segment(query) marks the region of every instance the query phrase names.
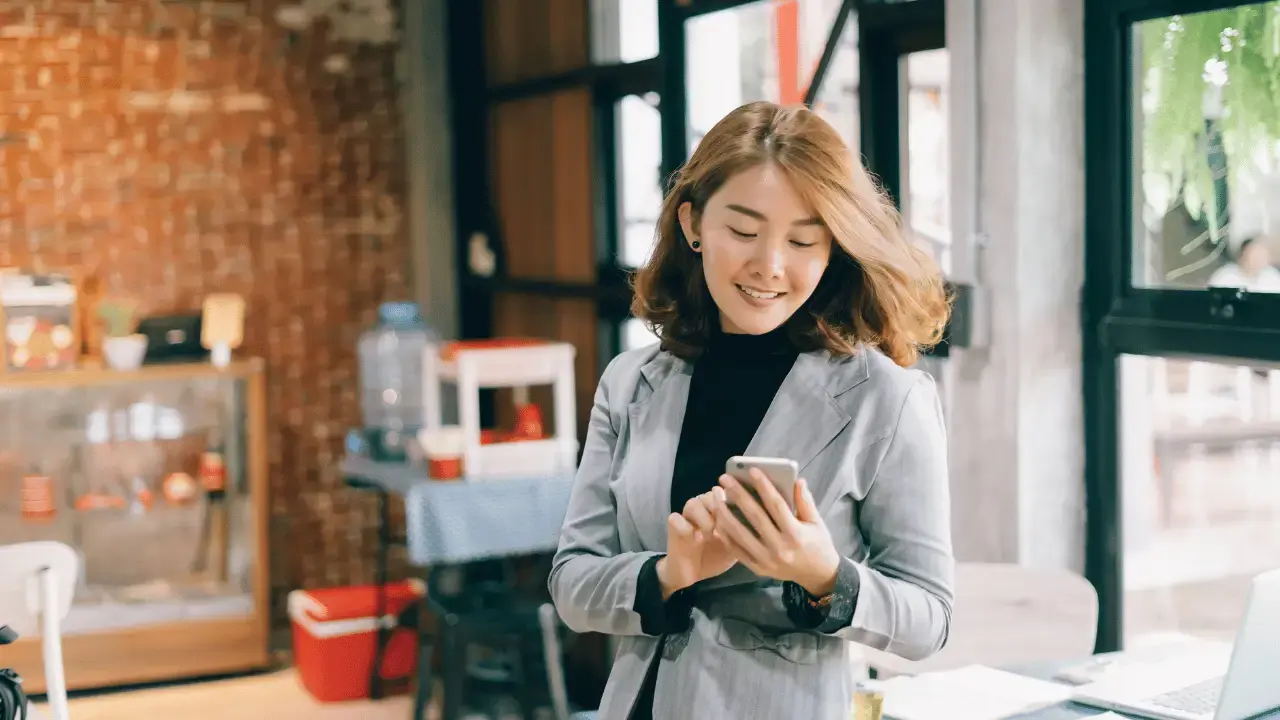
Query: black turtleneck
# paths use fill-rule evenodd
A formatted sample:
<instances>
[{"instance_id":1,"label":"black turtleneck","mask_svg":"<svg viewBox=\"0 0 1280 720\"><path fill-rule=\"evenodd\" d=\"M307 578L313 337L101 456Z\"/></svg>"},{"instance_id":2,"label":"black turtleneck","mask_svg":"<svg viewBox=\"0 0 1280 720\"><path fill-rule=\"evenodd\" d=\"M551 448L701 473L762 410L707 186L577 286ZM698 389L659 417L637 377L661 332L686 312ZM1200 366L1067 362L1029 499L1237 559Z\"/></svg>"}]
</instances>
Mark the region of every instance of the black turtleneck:
<instances>
[{"instance_id":1,"label":"black turtleneck","mask_svg":"<svg viewBox=\"0 0 1280 720\"><path fill-rule=\"evenodd\" d=\"M728 334L721 332L713 334L706 350L695 362L672 478L671 507L673 512L681 512L687 500L712 490L725 470L725 463L732 456L744 454L781 384L799 355L788 339L784 327L763 335Z\"/></svg>"}]
</instances>

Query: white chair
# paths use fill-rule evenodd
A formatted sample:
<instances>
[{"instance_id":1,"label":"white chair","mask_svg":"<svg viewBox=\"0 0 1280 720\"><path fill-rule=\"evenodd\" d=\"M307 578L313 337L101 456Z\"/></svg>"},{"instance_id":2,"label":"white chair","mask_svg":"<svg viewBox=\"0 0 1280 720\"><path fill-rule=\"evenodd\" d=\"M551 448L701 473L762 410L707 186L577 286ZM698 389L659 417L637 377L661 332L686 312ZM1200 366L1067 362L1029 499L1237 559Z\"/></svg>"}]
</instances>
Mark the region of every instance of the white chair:
<instances>
[{"instance_id":1,"label":"white chair","mask_svg":"<svg viewBox=\"0 0 1280 720\"><path fill-rule=\"evenodd\" d=\"M52 720L69 720L65 674L63 662L61 624L70 609L81 564L78 554L70 547L60 542L30 542L0 547L0 625L7 625L22 637L41 636L48 708ZM3 665L4 650L0 649L0 665Z\"/></svg>"},{"instance_id":2,"label":"white chair","mask_svg":"<svg viewBox=\"0 0 1280 720\"><path fill-rule=\"evenodd\" d=\"M567 696L560 638L562 628L557 612L551 603L545 603L539 609L539 620L542 633L544 660L547 672L548 685L552 702L552 709L555 720L595 720L597 714L593 711L584 711L572 712Z\"/></svg>"},{"instance_id":3,"label":"white chair","mask_svg":"<svg viewBox=\"0 0 1280 720\"><path fill-rule=\"evenodd\" d=\"M1046 662L1058 662L1091 655L1094 647L1098 612L1096 592L1090 583L1079 575L1066 571L1045 571L1009 564L957 563L956 595L948 644L935 655L922 661L912 662L884 652L862 647L864 660L882 677L897 674L914 674L978 664L994 667L1009 667Z\"/></svg>"}]
</instances>

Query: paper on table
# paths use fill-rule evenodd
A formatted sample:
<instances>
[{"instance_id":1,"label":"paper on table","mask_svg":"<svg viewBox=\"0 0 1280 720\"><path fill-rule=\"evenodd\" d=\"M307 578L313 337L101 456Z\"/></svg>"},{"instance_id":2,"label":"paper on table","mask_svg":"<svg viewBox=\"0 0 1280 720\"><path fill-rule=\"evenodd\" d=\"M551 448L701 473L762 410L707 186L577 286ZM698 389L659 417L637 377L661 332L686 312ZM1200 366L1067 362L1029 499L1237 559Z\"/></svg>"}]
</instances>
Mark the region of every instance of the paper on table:
<instances>
[{"instance_id":1,"label":"paper on table","mask_svg":"<svg viewBox=\"0 0 1280 720\"><path fill-rule=\"evenodd\" d=\"M884 696L883 715L894 720L994 720L1065 702L1070 698L1071 688L1060 684L1031 678L983 666L973 665L952 670L927 673L916 676L899 676L885 681L881 686Z\"/></svg>"}]
</instances>

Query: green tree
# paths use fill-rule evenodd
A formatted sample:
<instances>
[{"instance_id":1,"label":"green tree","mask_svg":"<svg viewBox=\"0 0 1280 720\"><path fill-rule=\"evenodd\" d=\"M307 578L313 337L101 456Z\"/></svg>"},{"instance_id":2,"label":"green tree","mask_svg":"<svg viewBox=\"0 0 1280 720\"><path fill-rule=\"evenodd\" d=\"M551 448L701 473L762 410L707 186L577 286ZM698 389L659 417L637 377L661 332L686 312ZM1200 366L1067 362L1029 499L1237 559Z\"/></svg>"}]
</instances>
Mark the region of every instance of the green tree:
<instances>
[{"instance_id":1,"label":"green tree","mask_svg":"<svg viewBox=\"0 0 1280 720\"><path fill-rule=\"evenodd\" d=\"M1139 29L1143 88L1142 104L1143 185L1163 185L1165 191L1146 195L1163 195L1166 201L1151 209L1162 215L1182 201L1193 220L1204 218L1215 236L1218 228L1218 212L1204 212L1218 206L1222 199L1215 190L1215 170L1206 146L1205 92L1215 84L1221 87L1221 115L1219 127L1228 163L1226 179L1233 181L1251 172L1257 152L1265 147L1274 153L1280 137L1280 0L1142 22Z\"/></svg>"}]
</instances>

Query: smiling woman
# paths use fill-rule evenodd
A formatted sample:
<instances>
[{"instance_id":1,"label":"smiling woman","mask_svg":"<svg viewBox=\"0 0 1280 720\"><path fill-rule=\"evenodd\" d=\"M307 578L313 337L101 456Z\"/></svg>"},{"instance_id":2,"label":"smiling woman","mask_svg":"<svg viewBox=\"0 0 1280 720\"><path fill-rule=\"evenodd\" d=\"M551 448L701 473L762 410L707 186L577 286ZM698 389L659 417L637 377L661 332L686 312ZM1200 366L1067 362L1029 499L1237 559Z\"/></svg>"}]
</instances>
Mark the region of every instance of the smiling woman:
<instances>
[{"instance_id":1,"label":"smiling woman","mask_svg":"<svg viewBox=\"0 0 1280 720\"><path fill-rule=\"evenodd\" d=\"M556 608L570 629L621 636L599 714L601 720L735 720L847 716L852 701L846 640L918 660L941 649L950 631L953 583L946 442L937 390L928 375L910 367L921 347L936 340L949 310L937 266L901 236L896 213L830 126L809 110L755 102L731 113L707 134L665 198L655 253L637 275L634 313L653 327L661 343L626 351L610 362L597 389L583 453L549 581ZM762 467L798 467L805 477L779 487L756 471L738 481L724 471L737 455L768 459Z\"/></svg>"},{"instance_id":2,"label":"smiling woman","mask_svg":"<svg viewBox=\"0 0 1280 720\"><path fill-rule=\"evenodd\" d=\"M636 274L633 313L655 330L666 350L686 359L698 356L714 328L731 333L762 334L787 323L789 335L803 352L823 348L837 355L850 355L860 343L875 347L902 366L913 364L921 350L938 342L950 309L939 269L928 255L903 238L897 211L850 152L838 133L818 115L804 108L757 101L733 111L711 130L677 177L663 204L657 244L648 264Z\"/></svg>"}]
</instances>

